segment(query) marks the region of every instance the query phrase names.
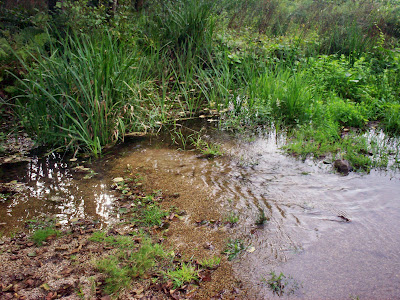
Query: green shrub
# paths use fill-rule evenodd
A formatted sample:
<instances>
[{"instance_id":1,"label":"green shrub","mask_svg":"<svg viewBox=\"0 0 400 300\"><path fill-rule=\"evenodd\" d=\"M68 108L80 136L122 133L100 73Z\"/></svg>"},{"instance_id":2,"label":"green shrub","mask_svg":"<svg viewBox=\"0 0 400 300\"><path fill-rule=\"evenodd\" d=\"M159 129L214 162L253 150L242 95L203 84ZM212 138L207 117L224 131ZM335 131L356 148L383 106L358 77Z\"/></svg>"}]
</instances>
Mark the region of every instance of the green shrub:
<instances>
[{"instance_id":1,"label":"green shrub","mask_svg":"<svg viewBox=\"0 0 400 300\"><path fill-rule=\"evenodd\" d=\"M359 128L363 128L368 120L365 118L363 110L366 109L360 105L355 104L349 101L346 101L339 98L333 97L327 104L327 109L328 113L333 121L338 123L344 126L350 126Z\"/></svg>"}]
</instances>

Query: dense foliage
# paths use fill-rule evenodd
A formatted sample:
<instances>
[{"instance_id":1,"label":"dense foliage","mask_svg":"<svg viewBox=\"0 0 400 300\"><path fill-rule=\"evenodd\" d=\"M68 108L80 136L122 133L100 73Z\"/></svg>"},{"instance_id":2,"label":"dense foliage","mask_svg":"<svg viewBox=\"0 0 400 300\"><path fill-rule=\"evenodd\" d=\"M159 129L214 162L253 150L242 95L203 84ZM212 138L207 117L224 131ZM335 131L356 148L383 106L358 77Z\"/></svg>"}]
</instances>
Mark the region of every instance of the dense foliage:
<instances>
[{"instance_id":1,"label":"dense foliage","mask_svg":"<svg viewBox=\"0 0 400 300\"><path fill-rule=\"evenodd\" d=\"M201 0L146 1L139 6L128 1L118 1L118 7L101 1L59 1L57 13L41 12L25 17L24 26L16 26L11 16L17 12L2 9L2 15L11 21L1 27L0 65L0 83L4 90L1 96L12 105L25 128L36 134L39 141L57 146L85 149L98 156L106 145L114 143L128 132L147 131L185 115L195 115L205 107L219 110L221 114L220 127L229 130L240 130L261 125L274 125L278 128L286 128L291 139L286 149L304 157L312 153L317 157L331 153L336 157L349 159L355 167L367 169L373 166L386 166L392 157L398 166L398 143L385 143L362 133L371 130L372 125L381 128L390 136L400 133L400 56L398 39L400 35L400 5L395 1L358 1L264 0L260 1L226 0L215 1Z\"/></svg>"}]
</instances>

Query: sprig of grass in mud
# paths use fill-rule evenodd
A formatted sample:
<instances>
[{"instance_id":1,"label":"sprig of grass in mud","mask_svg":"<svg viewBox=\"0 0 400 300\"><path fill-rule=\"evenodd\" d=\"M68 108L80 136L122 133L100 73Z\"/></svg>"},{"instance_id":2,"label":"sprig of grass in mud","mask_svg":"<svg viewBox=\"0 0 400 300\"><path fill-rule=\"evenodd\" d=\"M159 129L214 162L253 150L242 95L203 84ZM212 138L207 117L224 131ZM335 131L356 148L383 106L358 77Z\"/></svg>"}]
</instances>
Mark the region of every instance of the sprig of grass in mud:
<instances>
[{"instance_id":1,"label":"sprig of grass in mud","mask_svg":"<svg viewBox=\"0 0 400 300\"><path fill-rule=\"evenodd\" d=\"M227 245L225 249L222 253L227 255L228 256L228 260L230 261L234 259L238 256L245 250L249 247L245 246L244 242L239 239L234 239L236 240L230 239L229 238Z\"/></svg>"},{"instance_id":2,"label":"sprig of grass in mud","mask_svg":"<svg viewBox=\"0 0 400 300\"><path fill-rule=\"evenodd\" d=\"M279 296L283 296L284 293L289 294L294 294L296 290L297 290L302 287L301 286L297 281L293 279L293 277L289 275L289 276L284 275L282 272L278 275L273 271L271 271L269 275L270 275L269 279L267 279L263 278L262 281L266 283L273 293Z\"/></svg>"},{"instance_id":3,"label":"sprig of grass in mud","mask_svg":"<svg viewBox=\"0 0 400 300\"><path fill-rule=\"evenodd\" d=\"M265 215L265 213L263 209L259 208L259 213L255 222L255 224L259 226L263 225L269 220Z\"/></svg>"},{"instance_id":4,"label":"sprig of grass in mud","mask_svg":"<svg viewBox=\"0 0 400 300\"><path fill-rule=\"evenodd\" d=\"M232 226L238 223L239 221L239 215L233 211L229 212L224 218L224 222L231 224Z\"/></svg>"}]
</instances>

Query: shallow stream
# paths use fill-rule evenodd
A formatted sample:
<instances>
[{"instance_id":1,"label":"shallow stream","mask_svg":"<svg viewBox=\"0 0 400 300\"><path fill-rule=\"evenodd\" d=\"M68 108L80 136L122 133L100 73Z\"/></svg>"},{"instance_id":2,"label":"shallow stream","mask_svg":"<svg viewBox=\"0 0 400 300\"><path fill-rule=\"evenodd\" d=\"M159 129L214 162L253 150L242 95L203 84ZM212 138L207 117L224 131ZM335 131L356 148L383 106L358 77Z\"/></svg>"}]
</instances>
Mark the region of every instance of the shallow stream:
<instances>
[{"instance_id":1,"label":"shallow stream","mask_svg":"<svg viewBox=\"0 0 400 300\"><path fill-rule=\"evenodd\" d=\"M185 222L194 223L203 215L209 218L211 212L222 217L231 214L239 215L239 222L230 232L233 238L241 238L251 249L233 263L235 274L242 282L250 297L254 299L269 299L275 296L262 278L268 279L272 271L276 274L285 273L288 282L283 290L283 296L291 298L318 299L392 299L400 298L400 173L373 171L369 174L351 173L347 176L341 176L333 172L330 165L308 161L303 162L283 154L279 149L285 139L272 133L266 136L243 139L235 139L225 136L214 137L222 146L226 153L223 157L208 160L197 158L195 152L172 149L167 144L149 139L136 139L119 147L112 153L90 166L97 175L88 179L71 169L72 163L57 154L41 160L34 156L30 162L2 165L0 173L0 182L15 180L25 183L25 194L0 204L0 223L4 232L24 225L25 220L51 214L64 222L77 218L96 218L105 226L117 220L119 216L111 214L114 196L109 187L114 177L123 176L122 171L131 168L140 173L151 174L150 178L155 186L172 187L178 179L187 183L188 192L194 187L205 190L209 203L200 203L195 199L181 199L199 213L194 217L189 214ZM255 225L261 216L265 217L264 225Z\"/></svg>"}]
</instances>

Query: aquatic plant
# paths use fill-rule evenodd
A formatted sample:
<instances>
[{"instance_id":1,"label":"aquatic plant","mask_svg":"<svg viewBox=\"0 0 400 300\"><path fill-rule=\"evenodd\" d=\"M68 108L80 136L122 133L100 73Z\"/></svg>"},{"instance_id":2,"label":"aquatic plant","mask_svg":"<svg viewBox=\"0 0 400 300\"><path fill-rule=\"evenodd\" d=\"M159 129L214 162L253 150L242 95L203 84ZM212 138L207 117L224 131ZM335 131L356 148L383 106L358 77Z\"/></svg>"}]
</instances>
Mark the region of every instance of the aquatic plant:
<instances>
[{"instance_id":1,"label":"aquatic plant","mask_svg":"<svg viewBox=\"0 0 400 300\"><path fill-rule=\"evenodd\" d=\"M224 221L232 225L236 224L237 222L238 224L239 219L239 215L233 211L229 212L224 218Z\"/></svg>"},{"instance_id":2,"label":"aquatic plant","mask_svg":"<svg viewBox=\"0 0 400 300\"><path fill-rule=\"evenodd\" d=\"M239 239L229 239L226 246L225 250L222 253L227 255L228 256L228 260L233 260L245 250L247 249L247 246Z\"/></svg>"},{"instance_id":3,"label":"aquatic plant","mask_svg":"<svg viewBox=\"0 0 400 300\"><path fill-rule=\"evenodd\" d=\"M262 281L266 283L273 293L279 296L283 296L284 294L285 293L290 295L291 294L295 293L295 291L299 289L301 286L296 280L294 280L292 276L285 276L282 272L278 275L273 271L271 271L269 275L270 275L270 278L268 279L263 278Z\"/></svg>"}]
</instances>

